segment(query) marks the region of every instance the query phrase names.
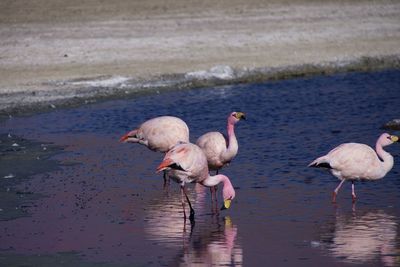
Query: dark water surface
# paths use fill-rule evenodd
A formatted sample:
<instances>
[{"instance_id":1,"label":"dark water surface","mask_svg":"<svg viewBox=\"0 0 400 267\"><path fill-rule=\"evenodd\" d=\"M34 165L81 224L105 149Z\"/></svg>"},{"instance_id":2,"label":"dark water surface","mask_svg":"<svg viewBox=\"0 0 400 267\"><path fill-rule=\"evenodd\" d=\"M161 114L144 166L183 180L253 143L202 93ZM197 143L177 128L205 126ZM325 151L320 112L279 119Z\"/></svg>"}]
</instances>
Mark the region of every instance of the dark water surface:
<instances>
[{"instance_id":1,"label":"dark water surface","mask_svg":"<svg viewBox=\"0 0 400 267\"><path fill-rule=\"evenodd\" d=\"M263 266L400 266L400 145L395 144L386 149L395 156L395 166L383 180L356 183L357 203L352 205L350 183L345 183L338 196L338 203L334 205L330 203L332 191L340 182L323 170L307 168L308 163L340 143L352 141L374 145L384 123L400 116L400 71L385 71L374 73L353 73L330 76L162 93L131 99L98 103L75 109L62 110L21 118L13 118L1 123L0 133L64 147L64 152L50 158L60 162L60 167L50 172L33 175L15 185L12 189L45 196L33 200L25 208L26 216L0 222L0 265L71 266L186 266L190 265ZM146 119L167 114L182 117L190 127L192 141L205 132L212 130L225 131L227 115L233 110L246 112L248 120L239 122L235 130L239 141L239 154L231 164L220 172L230 177L236 189L236 198L229 210L213 214L209 191L200 186L188 185L196 216L196 223L193 229L183 221L180 200L179 186L172 182L168 191L163 190L162 177L154 171L163 156L138 145L118 143L120 136ZM0 184L4 188L13 177L7 176ZM15 174L22 167L15 164Z\"/></svg>"}]
</instances>

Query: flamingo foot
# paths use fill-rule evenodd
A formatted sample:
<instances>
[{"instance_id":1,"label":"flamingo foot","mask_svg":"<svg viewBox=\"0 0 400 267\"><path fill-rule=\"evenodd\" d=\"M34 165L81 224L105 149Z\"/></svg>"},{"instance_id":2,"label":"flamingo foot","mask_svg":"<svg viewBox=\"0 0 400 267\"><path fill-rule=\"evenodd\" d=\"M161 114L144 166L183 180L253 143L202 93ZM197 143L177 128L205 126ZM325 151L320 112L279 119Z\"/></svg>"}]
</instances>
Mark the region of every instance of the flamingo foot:
<instances>
[{"instance_id":1,"label":"flamingo foot","mask_svg":"<svg viewBox=\"0 0 400 267\"><path fill-rule=\"evenodd\" d=\"M189 221L190 219L191 224L194 224L195 221L194 218L195 213L193 209L191 209L190 212Z\"/></svg>"}]
</instances>

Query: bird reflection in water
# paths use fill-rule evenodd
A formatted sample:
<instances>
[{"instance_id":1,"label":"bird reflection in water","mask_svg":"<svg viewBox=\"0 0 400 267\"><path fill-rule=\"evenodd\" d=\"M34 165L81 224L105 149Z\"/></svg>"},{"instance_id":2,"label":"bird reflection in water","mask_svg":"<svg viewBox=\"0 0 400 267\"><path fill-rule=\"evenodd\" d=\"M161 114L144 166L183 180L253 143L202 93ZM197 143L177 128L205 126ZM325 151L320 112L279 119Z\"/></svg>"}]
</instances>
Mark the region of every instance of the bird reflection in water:
<instances>
[{"instance_id":1,"label":"bird reflection in water","mask_svg":"<svg viewBox=\"0 0 400 267\"><path fill-rule=\"evenodd\" d=\"M221 213L213 213L208 211L210 202L206 195L207 190L202 186L197 184L188 192L199 215L194 226L182 220L180 205L180 198L169 195L164 195L155 203L151 204L147 211L145 230L149 240L155 241L161 246L178 249L178 253L171 264L183 266L242 266L243 258L242 248L237 243L237 228L229 217L220 217Z\"/></svg>"},{"instance_id":2,"label":"bird reflection in water","mask_svg":"<svg viewBox=\"0 0 400 267\"><path fill-rule=\"evenodd\" d=\"M396 243L397 237L397 224L396 217L389 215L382 211L367 212L362 215L358 215L353 211L351 217L338 214L336 217L335 228L328 247L329 252L334 256L346 262L353 263L369 263L380 259L383 266L398 266L400 262L399 247Z\"/></svg>"},{"instance_id":3,"label":"bird reflection in water","mask_svg":"<svg viewBox=\"0 0 400 267\"><path fill-rule=\"evenodd\" d=\"M231 221L230 217L224 217L224 223L223 230L213 232L211 231L200 235L195 235L191 243L191 249L187 251L181 260L181 266L192 266L196 263L196 266L242 266L243 262L243 253L242 248L238 245L236 245L237 232L237 228Z\"/></svg>"}]
</instances>

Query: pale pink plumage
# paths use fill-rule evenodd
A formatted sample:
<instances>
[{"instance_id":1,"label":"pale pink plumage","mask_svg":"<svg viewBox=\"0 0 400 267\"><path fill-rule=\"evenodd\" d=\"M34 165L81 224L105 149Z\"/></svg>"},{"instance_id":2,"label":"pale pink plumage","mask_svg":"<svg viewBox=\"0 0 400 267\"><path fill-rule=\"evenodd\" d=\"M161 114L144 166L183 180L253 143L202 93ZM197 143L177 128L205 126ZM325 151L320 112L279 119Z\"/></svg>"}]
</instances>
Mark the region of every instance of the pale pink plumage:
<instances>
[{"instance_id":1,"label":"pale pink plumage","mask_svg":"<svg viewBox=\"0 0 400 267\"><path fill-rule=\"evenodd\" d=\"M237 155L238 149L238 142L234 130L234 125L240 120L245 118L245 114L241 112L232 112L227 119L227 139L223 134L219 132L209 132L201 136L197 139L196 143L204 152L207 158L208 166L210 170L215 170L217 171L225 165L231 162L233 158Z\"/></svg>"},{"instance_id":2,"label":"pale pink plumage","mask_svg":"<svg viewBox=\"0 0 400 267\"><path fill-rule=\"evenodd\" d=\"M153 151L166 152L176 144L179 142L189 142L189 129L185 122L179 118L171 116L161 116L146 121L137 128L125 134L120 140L122 142L139 143L146 146Z\"/></svg>"},{"instance_id":3,"label":"pale pink plumage","mask_svg":"<svg viewBox=\"0 0 400 267\"><path fill-rule=\"evenodd\" d=\"M185 191L185 184L195 182L208 187L212 187L220 183L223 183L223 189L224 207L229 209L230 202L235 196L235 191L228 177L222 174L213 176L209 175L207 160L205 154L197 145L189 143L182 143L178 144L168 151L160 165L158 166L157 171L167 170L169 178L170 177L181 185L182 203L185 219L186 217L184 199L186 198L190 207L191 214L189 219L192 221L194 217L194 211L188 198Z\"/></svg>"},{"instance_id":4,"label":"pale pink plumage","mask_svg":"<svg viewBox=\"0 0 400 267\"><path fill-rule=\"evenodd\" d=\"M341 182L338 187L334 190L332 202L336 202L336 196L341 186L345 180L352 180L352 197L354 202L356 198L354 187L354 181L359 179L372 180L382 179L391 169L394 163L393 157L382 148L398 141L398 137L384 133L378 139L376 143L376 151L364 144L354 143L345 143L331 150L328 154L316 159L307 166L312 167L324 167L330 169L332 174L338 178Z\"/></svg>"}]
</instances>

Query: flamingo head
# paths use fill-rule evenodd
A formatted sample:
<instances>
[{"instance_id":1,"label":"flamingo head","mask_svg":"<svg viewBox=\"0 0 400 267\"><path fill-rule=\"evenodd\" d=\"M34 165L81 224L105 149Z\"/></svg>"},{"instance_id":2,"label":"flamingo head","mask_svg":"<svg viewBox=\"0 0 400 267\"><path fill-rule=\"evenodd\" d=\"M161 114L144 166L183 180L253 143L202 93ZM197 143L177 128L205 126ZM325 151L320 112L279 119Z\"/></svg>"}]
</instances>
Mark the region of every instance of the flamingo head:
<instances>
[{"instance_id":1,"label":"flamingo head","mask_svg":"<svg viewBox=\"0 0 400 267\"><path fill-rule=\"evenodd\" d=\"M387 133L383 133L385 134L382 134L378 140L378 141L382 147L390 145L396 142L399 142L399 137L394 135L391 135Z\"/></svg>"},{"instance_id":2,"label":"flamingo head","mask_svg":"<svg viewBox=\"0 0 400 267\"><path fill-rule=\"evenodd\" d=\"M224 184L223 191L223 195L224 203L221 209L221 210L228 209L230 208L231 202L235 197L235 191L231 183L226 183L228 184Z\"/></svg>"},{"instance_id":3,"label":"flamingo head","mask_svg":"<svg viewBox=\"0 0 400 267\"><path fill-rule=\"evenodd\" d=\"M241 112L232 112L228 118L228 122L231 124L235 124L242 119L245 120L246 120L246 118L245 113Z\"/></svg>"},{"instance_id":4,"label":"flamingo head","mask_svg":"<svg viewBox=\"0 0 400 267\"><path fill-rule=\"evenodd\" d=\"M138 135L138 130L136 129L134 130L133 130L127 133L121 137L119 141L122 142L131 142L136 143L141 138Z\"/></svg>"}]
</instances>

